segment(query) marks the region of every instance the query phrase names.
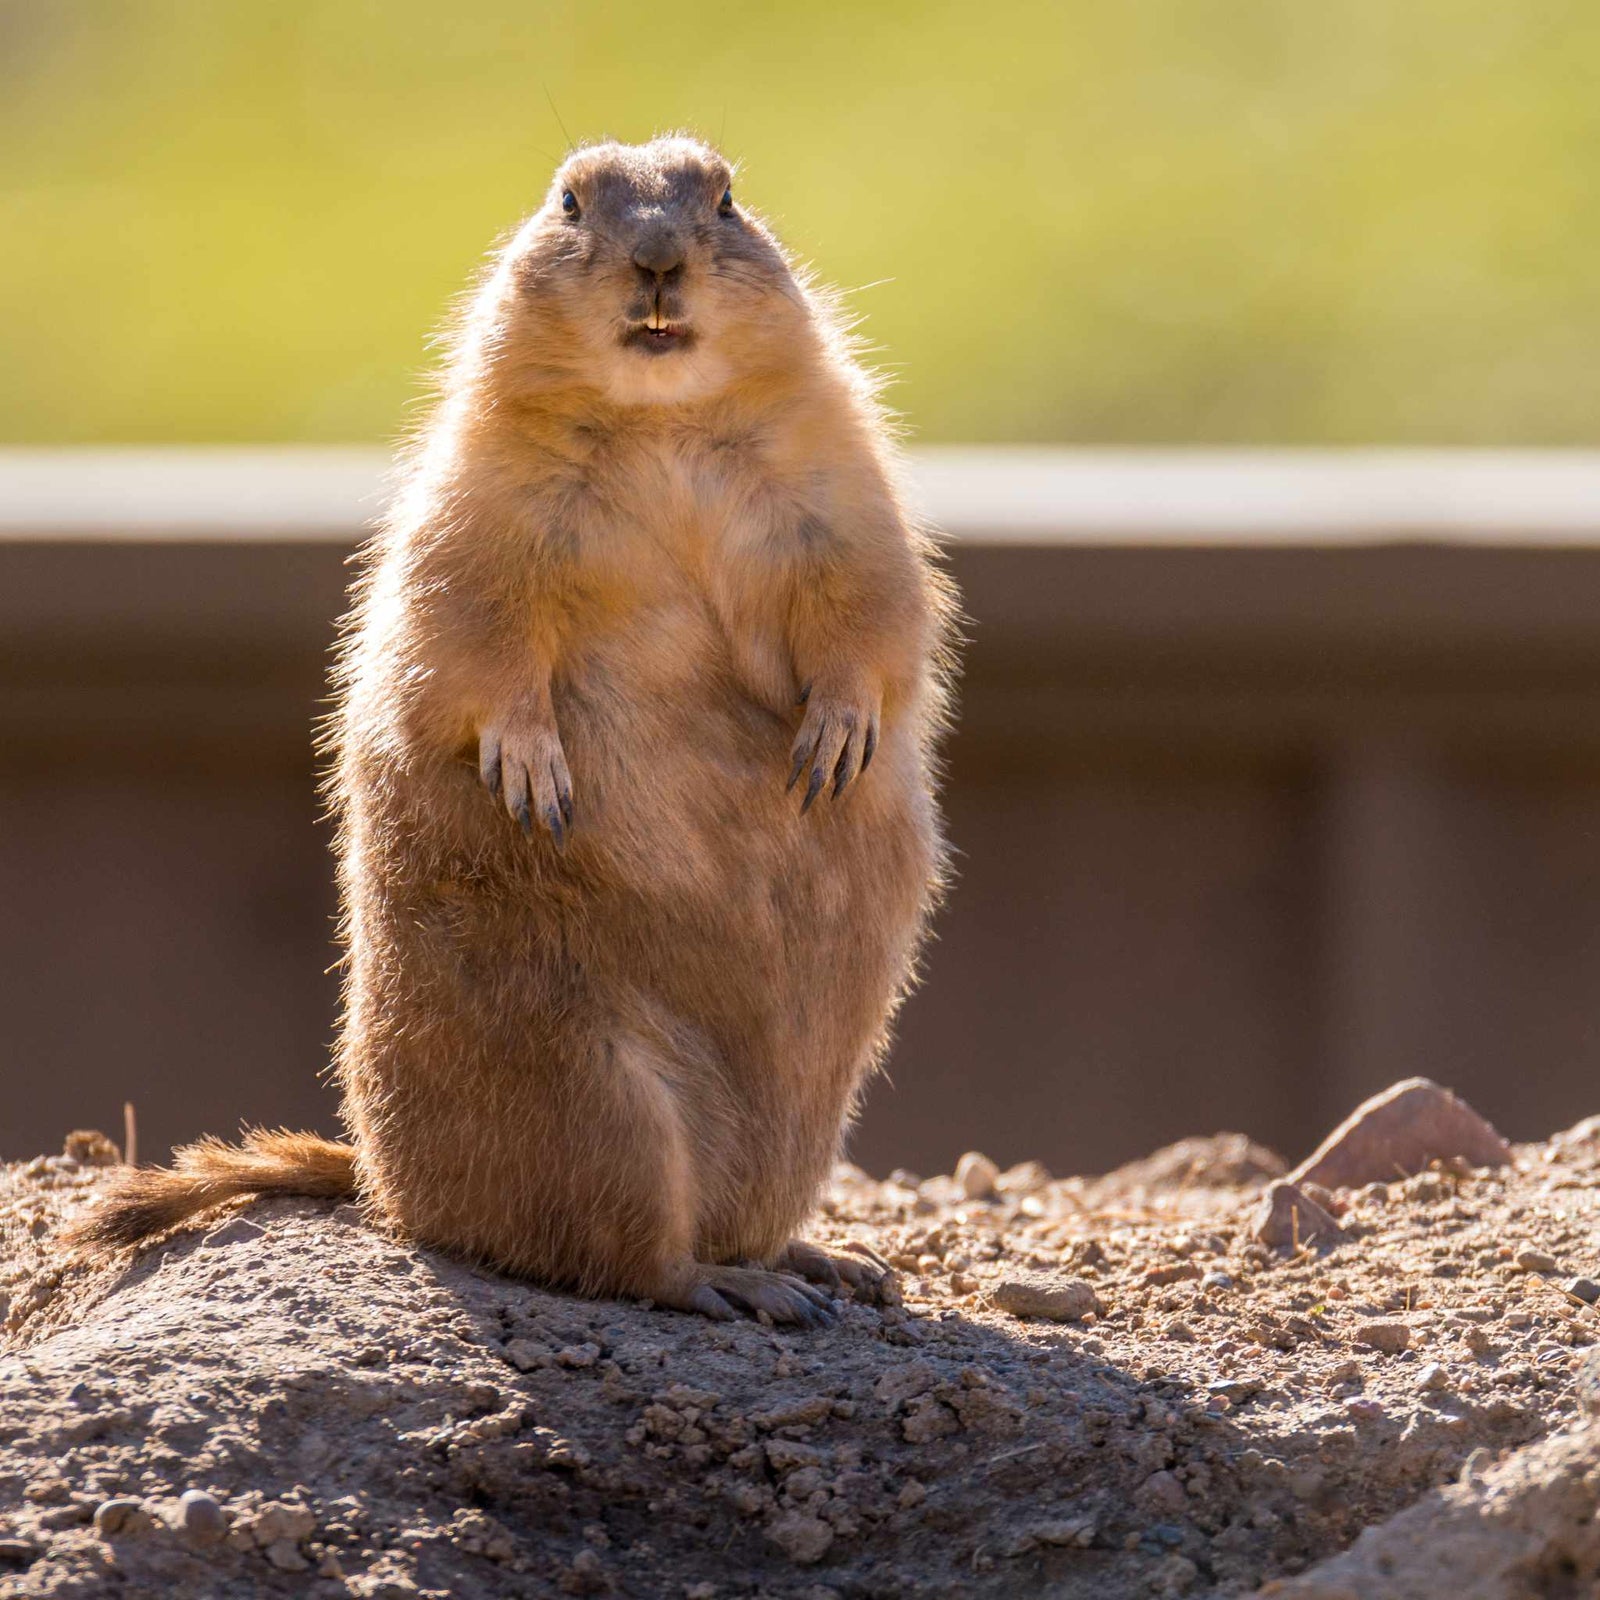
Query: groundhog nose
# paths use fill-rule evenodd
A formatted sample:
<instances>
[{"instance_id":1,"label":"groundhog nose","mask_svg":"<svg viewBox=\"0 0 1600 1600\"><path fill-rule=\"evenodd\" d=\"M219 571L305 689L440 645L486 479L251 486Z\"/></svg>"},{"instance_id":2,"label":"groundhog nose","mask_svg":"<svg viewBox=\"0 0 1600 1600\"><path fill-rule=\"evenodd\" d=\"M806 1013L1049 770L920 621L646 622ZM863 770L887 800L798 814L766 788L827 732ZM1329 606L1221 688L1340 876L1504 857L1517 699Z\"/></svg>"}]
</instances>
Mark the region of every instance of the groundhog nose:
<instances>
[{"instance_id":1,"label":"groundhog nose","mask_svg":"<svg viewBox=\"0 0 1600 1600\"><path fill-rule=\"evenodd\" d=\"M638 244L633 253L632 260L641 271L663 279L682 265L682 251L676 239L667 233L650 234Z\"/></svg>"}]
</instances>

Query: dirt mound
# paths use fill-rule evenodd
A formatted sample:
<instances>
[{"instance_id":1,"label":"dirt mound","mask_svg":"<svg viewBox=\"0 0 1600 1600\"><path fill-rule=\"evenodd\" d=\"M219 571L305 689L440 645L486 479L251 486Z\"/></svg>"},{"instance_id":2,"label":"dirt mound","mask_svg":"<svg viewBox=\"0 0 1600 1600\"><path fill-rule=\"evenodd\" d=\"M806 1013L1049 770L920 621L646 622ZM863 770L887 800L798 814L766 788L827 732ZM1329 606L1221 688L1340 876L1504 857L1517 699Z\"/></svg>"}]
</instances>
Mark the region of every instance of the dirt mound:
<instances>
[{"instance_id":1,"label":"dirt mound","mask_svg":"<svg viewBox=\"0 0 1600 1600\"><path fill-rule=\"evenodd\" d=\"M899 1268L903 1307L848 1306L833 1331L796 1335L753 1323L718 1326L632 1304L583 1302L472 1270L372 1233L352 1208L283 1201L216 1213L209 1229L165 1241L120 1271L90 1272L65 1264L51 1241L101 1181L87 1152L7 1168L0 1180L0 1274L10 1351L0 1362L0 1596L379 1596L884 1597L1047 1594L1063 1600L1269 1592L1306 1599L1579 1593L1594 1569L1595 1441L1583 1409L1582 1365L1600 1320L1587 1303L1600 1193L1600 1121L1516 1154L1514 1167L1476 1171L1448 1162L1409 1178L1319 1196L1338 1214L1339 1242L1270 1248L1252 1235L1252 1205L1283 1163L1241 1141L1202 1141L1113 1181L1054 1180L1032 1165L999 1174L978 1200L952 1177L879 1183L841 1166L814 1233L871 1245Z\"/></svg>"}]
</instances>

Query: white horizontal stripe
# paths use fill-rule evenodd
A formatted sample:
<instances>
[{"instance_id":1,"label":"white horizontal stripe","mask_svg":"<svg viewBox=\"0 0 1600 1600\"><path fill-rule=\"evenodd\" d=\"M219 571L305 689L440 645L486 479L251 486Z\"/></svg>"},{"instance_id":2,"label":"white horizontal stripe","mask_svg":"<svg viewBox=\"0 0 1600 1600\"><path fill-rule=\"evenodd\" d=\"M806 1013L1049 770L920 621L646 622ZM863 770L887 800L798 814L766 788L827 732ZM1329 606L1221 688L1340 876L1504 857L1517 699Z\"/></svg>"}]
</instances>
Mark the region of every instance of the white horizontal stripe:
<instances>
[{"instance_id":1,"label":"white horizontal stripe","mask_svg":"<svg viewBox=\"0 0 1600 1600\"><path fill-rule=\"evenodd\" d=\"M932 524L957 542L1024 545L1316 545L1426 541L1495 545L1600 545L1600 450L1405 450L1062 449L1026 446L920 448L909 455L912 494ZM0 448L0 539L112 541L350 541L383 509L389 465L387 452L369 447Z\"/></svg>"}]
</instances>

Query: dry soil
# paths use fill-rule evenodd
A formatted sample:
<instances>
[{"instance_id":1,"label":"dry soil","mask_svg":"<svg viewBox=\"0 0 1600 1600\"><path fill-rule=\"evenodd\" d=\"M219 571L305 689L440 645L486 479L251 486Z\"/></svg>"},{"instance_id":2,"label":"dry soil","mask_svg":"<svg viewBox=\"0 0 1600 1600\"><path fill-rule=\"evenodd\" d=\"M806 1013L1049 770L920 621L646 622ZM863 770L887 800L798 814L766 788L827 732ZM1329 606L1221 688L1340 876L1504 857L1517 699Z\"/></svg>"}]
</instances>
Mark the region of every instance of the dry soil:
<instances>
[{"instance_id":1,"label":"dry soil","mask_svg":"<svg viewBox=\"0 0 1600 1600\"><path fill-rule=\"evenodd\" d=\"M1600 1117L1487 1171L1452 1164L1331 1197L1343 1237L1259 1243L1250 1210L1281 1161L1236 1135L1189 1141L1103 1179L1053 1179L1034 1163L1000 1174L969 1160L959 1181L838 1169L813 1237L870 1246L897 1267L902 1305L846 1305L834 1330L797 1334L754 1323L721 1326L635 1304L585 1302L476 1270L379 1235L350 1207L287 1201L233 1207L109 1270L74 1266L53 1243L60 1224L91 1200L110 1152L85 1140L0 1175L0 1597L484 1597L594 1594L698 1600L750 1597L1056 1596L1065 1599L1268 1594L1303 1600L1553 1600L1597 1592L1600 1465L1586 1351L1600 1330L1584 1275L1599 1275Z\"/></svg>"}]
</instances>

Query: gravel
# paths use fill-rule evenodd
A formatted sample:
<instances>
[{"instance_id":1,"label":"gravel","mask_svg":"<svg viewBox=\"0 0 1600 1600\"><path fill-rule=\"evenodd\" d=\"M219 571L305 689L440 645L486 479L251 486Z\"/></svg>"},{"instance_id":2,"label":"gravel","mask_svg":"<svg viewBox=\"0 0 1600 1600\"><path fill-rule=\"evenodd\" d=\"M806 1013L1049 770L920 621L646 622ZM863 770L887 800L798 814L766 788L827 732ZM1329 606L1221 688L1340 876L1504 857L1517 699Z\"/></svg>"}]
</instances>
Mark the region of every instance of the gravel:
<instances>
[{"instance_id":1,"label":"gravel","mask_svg":"<svg viewBox=\"0 0 1600 1600\"><path fill-rule=\"evenodd\" d=\"M1600 1373L1585 1365L1600 1313L1518 1259L1527 1250L1593 1272L1600 1221L1600 1119L1485 1171L1445 1160L1408 1177L1330 1192L1342 1237L1320 1249L1256 1239L1251 1214L1283 1163L1235 1135L1185 1143L1104 1178L1053 1178L1034 1162L996 1171L992 1197L972 1197L954 1174L880 1182L841 1164L816 1218L818 1242L868 1246L898 1265L903 1305L842 1305L838 1326L818 1334L703 1321L633 1304L588 1302L484 1273L374 1233L351 1208L289 1199L238 1207L111 1270L73 1266L52 1241L100 1183L100 1146L0 1171L0 1282L7 1341L0 1367L0 1596L7 1600L227 1600L606 1595L675 1600L914 1600L951 1595L1123 1600L1159 1595L1426 1596L1442 1538L1477 1553L1453 1600L1513 1600L1515 1570L1589 1573L1593 1493L1576 1464L1600 1410Z\"/></svg>"}]
</instances>

